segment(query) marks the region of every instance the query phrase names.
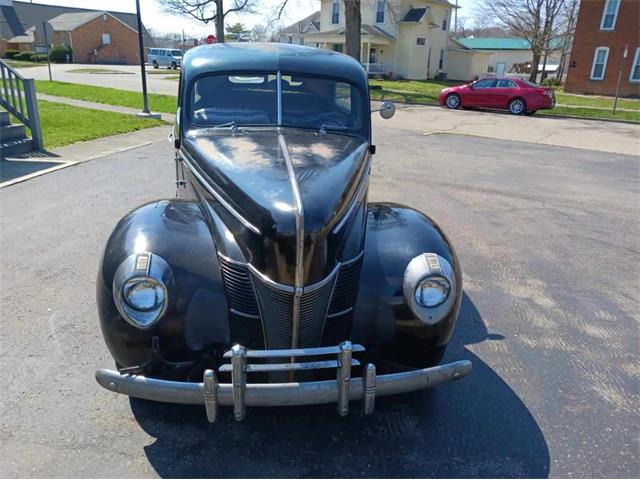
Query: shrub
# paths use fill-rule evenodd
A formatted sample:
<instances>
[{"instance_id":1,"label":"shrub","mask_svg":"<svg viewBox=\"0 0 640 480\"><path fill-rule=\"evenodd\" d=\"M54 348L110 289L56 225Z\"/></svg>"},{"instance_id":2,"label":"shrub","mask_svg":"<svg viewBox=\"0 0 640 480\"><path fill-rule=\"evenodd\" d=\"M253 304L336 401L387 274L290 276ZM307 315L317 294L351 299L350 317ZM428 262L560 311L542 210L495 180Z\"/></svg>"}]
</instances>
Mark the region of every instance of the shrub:
<instances>
[{"instance_id":1,"label":"shrub","mask_svg":"<svg viewBox=\"0 0 640 480\"><path fill-rule=\"evenodd\" d=\"M47 54L45 53L41 53L39 54L34 54L32 57L32 61L47 61Z\"/></svg>"},{"instance_id":2,"label":"shrub","mask_svg":"<svg viewBox=\"0 0 640 480\"><path fill-rule=\"evenodd\" d=\"M18 50L6 50L4 56L5 59L14 59L16 55L20 54L21 52Z\"/></svg>"},{"instance_id":3,"label":"shrub","mask_svg":"<svg viewBox=\"0 0 640 480\"><path fill-rule=\"evenodd\" d=\"M544 86L552 87L556 86L560 86L562 83L561 81L555 78L547 78L542 81L541 85Z\"/></svg>"},{"instance_id":4,"label":"shrub","mask_svg":"<svg viewBox=\"0 0 640 480\"><path fill-rule=\"evenodd\" d=\"M14 56L14 60L31 61L34 54L34 52L32 51L24 51Z\"/></svg>"},{"instance_id":5,"label":"shrub","mask_svg":"<svg viewBox=\"0 0 640 480\"><path fill-rule=\"evenodd\" d=\"M53 47L50 51L50 58L52 62L59 63L67 63L67 56L69 57L69 61L72 62L73 58L72 50L68 47L64 45L60 45L62 46L57 46Z\"/></svg>"}]
</instances>

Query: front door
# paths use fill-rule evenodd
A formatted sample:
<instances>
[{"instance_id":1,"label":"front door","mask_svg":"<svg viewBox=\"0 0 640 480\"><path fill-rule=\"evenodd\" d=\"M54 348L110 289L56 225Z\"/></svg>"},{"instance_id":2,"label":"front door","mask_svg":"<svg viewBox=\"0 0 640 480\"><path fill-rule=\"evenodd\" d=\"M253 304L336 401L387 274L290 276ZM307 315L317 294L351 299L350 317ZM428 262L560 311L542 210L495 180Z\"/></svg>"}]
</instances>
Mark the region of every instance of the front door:
<instances>
[{"instance_id":1,"label":"front door","mask_svg":"<svg viewBox=\"0 0 640 480\"><path fill-rule=\"evenodd\" d=\"M504 74L506 69L506 64L503 62L499 62L496 66L496 72L498 76L500 76Z\"/></svg>"}]
</instances>

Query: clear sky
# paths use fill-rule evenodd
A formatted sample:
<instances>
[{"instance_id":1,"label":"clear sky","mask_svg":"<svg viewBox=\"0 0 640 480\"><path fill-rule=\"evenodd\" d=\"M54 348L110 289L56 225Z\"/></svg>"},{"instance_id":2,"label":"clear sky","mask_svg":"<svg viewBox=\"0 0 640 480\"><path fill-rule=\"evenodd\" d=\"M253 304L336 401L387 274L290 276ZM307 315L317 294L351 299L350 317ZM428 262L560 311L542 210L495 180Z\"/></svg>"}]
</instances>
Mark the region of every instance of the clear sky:
<instances>
[{"instance_id":1,"label":"clear sky","mask_svg":"<svg viewBox=\"0 0 640 480\"><path fill-rule=\"evenodd\" d=\"M169 16L161 10L157 0L140 0L143 22L149 28L165 32L179 32L184 28L186 35L201 36L214 33L214 24L205 25L182 17ZM135 0L34 0L34 3L61 5L102 10L100 9L128 12L135 12ZM249 27L258 24L266 24L275 7L280 4L282 0L258 0L256 12L252 14L236 15L227 17L227 23L239 21ZM320 0L290 0L283 14L282 23L286 25L302 18L312 13L320 7ZM471 16L471 8L475 0L457 0L460 7L459 14L467 17ZM456 0L450 0L452 4Z\"/></svg>"}]
</instances>

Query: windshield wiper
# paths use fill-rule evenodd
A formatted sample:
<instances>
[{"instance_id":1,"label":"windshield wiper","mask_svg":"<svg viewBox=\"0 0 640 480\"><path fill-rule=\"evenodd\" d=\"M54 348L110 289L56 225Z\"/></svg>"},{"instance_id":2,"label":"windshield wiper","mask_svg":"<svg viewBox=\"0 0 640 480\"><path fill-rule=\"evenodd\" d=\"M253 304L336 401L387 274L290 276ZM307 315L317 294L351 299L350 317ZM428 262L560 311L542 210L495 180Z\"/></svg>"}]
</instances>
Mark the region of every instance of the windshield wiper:
<instances>
[{"instance_id":1,"label":"windshield wiper","mask_svg":"<svg viewBox=\"0 0 640 480\"><path fill-rule=\"evenodd\" d=\"M224 123L220 124L209 127L209 129L213 129L231 127L231 131L235 133L236 132L238 131L238 126L236 122L234 121Z\"/></svg>"},{"instance_id":2,"label":"windshield wiper","mask_svg":"<svg viewBox=\"0 0 640 480\"><path fill-rule=\"evenodd\" d=\"M342 126L332 126L324 124L323 123L320 129L320 133L323 134L327 133L329 131L347 131L352 130L348 127Z\"/></svg>"}]
</instances>

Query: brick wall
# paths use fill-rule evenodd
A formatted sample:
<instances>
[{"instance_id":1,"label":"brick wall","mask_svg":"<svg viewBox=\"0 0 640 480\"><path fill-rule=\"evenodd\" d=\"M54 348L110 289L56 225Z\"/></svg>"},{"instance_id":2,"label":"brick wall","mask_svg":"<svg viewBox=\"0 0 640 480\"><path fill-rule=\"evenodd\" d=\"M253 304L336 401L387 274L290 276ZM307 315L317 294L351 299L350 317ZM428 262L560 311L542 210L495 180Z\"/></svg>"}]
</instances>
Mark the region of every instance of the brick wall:
<instances>
[{"instance_id":1,"label":"brick wall","mask_svg":"<svg viewBox=\"0 0 640 480\"><path fill-rule=\"evenodd\" d=\"M138 45L138 37L136 32L115 18L107 14L98 17L78 27L71 32L54 32L54 44L64 43L71 46L73 53L73 59L75 63L139 64ZM103 34L110 34L110 44L103 45Z\"/></svg>"},{"instance_id":2,"label":"brick wall","mask_svg":"<svg viewBox=\"0 0 640 480\"><path fill-rule=\"evenodd\" d=\"M640 83L629 80L636 50L640 45L640 0L621 0L615 28L609 31L600 30L602 16L606 0L582 0L580 8L567 77L565 88L568 92L608 95L614 95L622 66L622 79L620 85L620 96L640 96ZM604 80L590 80L591 72L595 51L599 47L609 47L609 53L606 65ZM628 51L627 58L623 60L623 51L628 44Z\"/></svg>"}]
</instances>

